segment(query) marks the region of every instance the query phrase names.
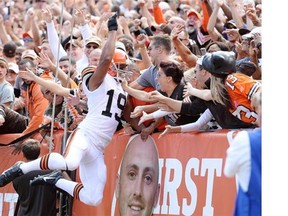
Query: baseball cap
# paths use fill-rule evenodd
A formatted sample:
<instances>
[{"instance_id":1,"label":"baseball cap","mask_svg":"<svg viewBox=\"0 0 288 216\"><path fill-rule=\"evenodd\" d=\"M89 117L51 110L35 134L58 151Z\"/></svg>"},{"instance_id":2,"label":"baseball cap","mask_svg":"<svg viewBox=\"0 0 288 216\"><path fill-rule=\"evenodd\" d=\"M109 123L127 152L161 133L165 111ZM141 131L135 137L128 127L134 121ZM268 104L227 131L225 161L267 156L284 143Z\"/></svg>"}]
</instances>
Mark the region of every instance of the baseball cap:
<instances>
[{"instance_id":1,"label":"baseball cap","mask_svg":"<svg viewBox=\"0 0 288 216\"><path fill-rule=\"evenodd\" d=\"M242 37L243 39L252 38L253 38L255 33L260 33L261 35L261 32L262 28L260 27L256 27L254 28L250 31L251 30L246 29L246 33L244 29L240 29L239 32L239 33Z\"/></svg>"},{"instance_id":2,"label":"baseball cap","mask_svg":"<svg viewBox=\"0 0 288 216\"><path fill-rule=\"evenodd\" d=\"M77 39L72 39L70 40L63 46L64 50L68 49L70 45L71 44L73 45L71 46L80 47L82 48L82 44L81 41L80 41Z\"/></svg>"},{"instance_id":3,"label":"baseball cap","mask_svg":"<svg viewBox=\"0 0 288 216\"><path fill-rule=\"evenodd\" d=\"M115 47L116 49L120 49L124 51L125 53L126 51L126 49L124 43L120 42L121 41L116 41Z\"/></svg>"},{"instance_id":4,"label":"baseball cap","mask_svg":"<svg viewBox=\"0 0 288 216\"><path fill-rule=\"evenodd\" d=\"M232 51L215 51L217 52L209 53L205 54L202 61L202 65L204 69L212 74L213 76L221 78L225 77L235 71L236 57L234 52Z\"/></svg>"},{"instance_id":5,"label":"baseball cap","mask_svg":"<svg viewBox=\"0 0 288 216\"><path fill-rule=\"evenodd\" d=\"M8 69L11 70L17 74L19 73L19 68L17 64L13 62L9 62L8 65Z\"/></svg>"},{"instance_id":6,"label":"baseball cap","mask_svg":"<svg viewBox=\"0 0 288 216\"><path fill-rule=\"evenodd\" d=\"M15 43L13 42L10 42L6 43L3 47L3 54L7 57L11 58L15 56L17 47Z\"/></svg>"},{"instance_id":7,"label":"baseball cap","mask_svg":"<svg viewBox=\"0 0 288 216\"><path fill-rule=\"evenodd\" d=\"M171 8L169 4L167 2L161 1L159 4L159 6L163 12L163 9L165 11L166 10L170 10Z\"/></svg>"},{"instance_id":8,"label":"baseball cap","mask_svg":"<svg viewBox=\"0 0 288 216\"><path fill-rule=\"evenodd\" d=\"M238 71L242 73L248 75L246 76L251 76L253 75L257 68L258 67L254 64L256 63L245 61L241 62L240 64L236 65L237 72Z\"/></svg>"},{"instance_id":9,"label":"baseball cap","mask_svg":"<svg viewBox=\"0 0 288 216\"><path fill-rule=\"evenodd\" d=\"M192 15L196 15L197 16L199 20L201 20L201 16L196 10L192 8L193 9L188 10L187 14L187 18L188 17Z\"/></svg>"},{"instance_id":10,"label":"baseball cap","mask_svg":"<svg viewBox=\"0 0 288 216\"><path fill-rule=\"evenodd\" d=\"M34 60L37 58L37 55L34 50L30 49L26 49L28 50L24 50L21 57L22 59L26 58L30 58Z\"/></svg>"},{"instance_id":11,"label":"baseball cap","mask_svg":"<svg viewBox=\"0 0 288 216\"><path fill-rule=\"evenodd\" d=\"M22 34L22 37L25 38L34 38L27 32L26 32Z\"/></svg>"},{"instance_id":12,"label":"baseball cap","mask_svg":"<svg viewBox=\"0 0 288 216\"><path fill-rule=\"evenodd\" d=\"M90 36L87 40L86 38L85 45L86 45L90 43L94 43L97 44L100 48L102 41L99 37L95 36Z\"/></svg>"},{"instance_id":13,"label":"baseball cap","mask_svg":"<svg viewBox=\"0 0 288 216\"><path fill-rule=\"evenodd\" d=\"M68 43L72 40L81 40L82 39L81 35L80 37L77 37L73 32L72 35L67 36L61 43L62 46L65 50L65 48L67 44Z\"/></svg>"},{"instance_id":14,"label":"baseball cap","mask_svg":"<svg viewBox=\"0 0 288 216\"><path fill-rule=\"evenodd\" d=\"M242 28L238 30L239 34L242 36L251 32L251 31L245 28Z\"/></svg>"},{"instance_id":15,"label":"baseball cap","mask_svg":"<svg viewBox=\"0 0 288 216\"><path fill-rule=\"evenodd\" d=\"M224 24L225 29L226 28L229 29L233 28L231 29L237 29L237 28L236 24L234 20L230 20L228 21ZM239 33L240 35L240 32Z\"/></svg>"},{"instance_id":16,"label":"baseball cap","mask_svg":"<svg viewBox=\"0 0 288 216\"><path fill-rule=\"evenodd\" d=\"M27 32L26 32L22 34L22 39L24 43L27 42L33 42L33 37L31 36L32 35Z\"/></svg>"}]
</instances>

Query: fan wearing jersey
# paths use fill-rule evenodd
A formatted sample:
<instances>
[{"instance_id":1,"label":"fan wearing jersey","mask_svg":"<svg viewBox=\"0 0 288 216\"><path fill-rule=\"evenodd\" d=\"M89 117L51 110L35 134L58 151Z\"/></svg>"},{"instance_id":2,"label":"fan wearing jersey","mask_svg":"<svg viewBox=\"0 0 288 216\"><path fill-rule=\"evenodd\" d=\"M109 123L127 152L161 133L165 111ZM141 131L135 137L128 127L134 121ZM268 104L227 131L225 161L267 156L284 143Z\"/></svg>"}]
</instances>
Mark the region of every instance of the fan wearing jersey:
<instances>
[{"instance_id":1,"label":"fan wearing jersey","mask_svg":"<svg viewBox=\"0 0 288 216\"><path fill-rule=\"evenodd\" d=\"M261 88L261 83L248 76L243 73L244 71L236 70L236 58L234 52L222 51L217 51L212 53L208 53L201 58L201 64L204 69L212 75L211 80L211 85L210 90L199 90L192 87L189 91L190 94L203 99L204 100L211 100L220 104L224 105L229 111L233 115L243 122L250 124L254 124L258 118L257 112L255 110L251 105L251 99L254 94ZM254 72L256 68L255 66Z\"/></svg>"},{"instance_id":2,"label":"fan wearing jersey","mask_svg":"<svg viewBox=\"0 0 288 216\"><path fill-rule=\"evenodd\" d=\"M225 116L229 117L228 113L233 115L238 120L248 125L246 126L242 124L246 128L255 125L255 123L259 118L255 108L251 106L251 99L254 94L261 89L261 83L246 75L239 72L235 72L235 56L234 52L220 51L206 54L201 60L201 64L205 70L212 74L210 90L202 90L194 89L192 93L191 88L189 93L205 100L211 100L222 106L225 106L225 110L219 106L210 107L210 109L207 109L196 122L176 127L167 126L164 132L160 136L173 132L186 132L198 130L210 120L212 119L214 111L227 111L222 113ZM236 121L231 118L231 120Z\"/></svg>"},{"instance_id":3,"label":"fan wearing jersey","mask_svg":"<svg viewBox=\"0 0 288 216\"><path fill-rule=\"evenodd\" d=\"M54 185L70 194L73 197L88 205L95 206L99 205L102 201L104 188L105 187L107 170L104 160L104 150L110 142L119 122L124 107L126 102L126 97L120 83L107 73L114 54L118 24L115 14L108 19L108 30L109 30L107 42L103 48L97 68L93 66L86 67L82 72L83 89L87 97L88 112L85 118L72 133L67 142L66 149L63 156L61 154L53 152L33 161L26 163L19 163L2 173L0 177L0 186L4 186L17 177L33 170L55 170L52 174L35 178L30 185L47 184ZM51 81L42 79L36 76L30 71L20 74L27 79L33 80L54 93L67 97L74 93L75 95L75 90L62 87ZM80 183L64 179L61 174L61 170L75 170L79 168Z\"/></svg>"}]
</instances>

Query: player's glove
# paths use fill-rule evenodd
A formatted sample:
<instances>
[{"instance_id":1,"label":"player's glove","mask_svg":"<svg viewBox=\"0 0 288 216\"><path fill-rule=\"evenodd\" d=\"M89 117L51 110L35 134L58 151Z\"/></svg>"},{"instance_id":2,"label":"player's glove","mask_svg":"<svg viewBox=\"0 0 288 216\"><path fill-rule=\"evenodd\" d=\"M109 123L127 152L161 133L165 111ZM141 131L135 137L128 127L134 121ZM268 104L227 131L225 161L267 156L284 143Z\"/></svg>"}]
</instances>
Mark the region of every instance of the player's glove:
<instances>
[{"instance_id":1,"label":"player's glove","mask_svg":"<svg viewBox=\"0 0 288 216\"><path fill-rule=\"evenodd\" d=\"M117 14L115 13L114 15L109 18L108 23L108 30L111 31L117 31L118 27L117 18Z\"/></svg>"}]
</instances>

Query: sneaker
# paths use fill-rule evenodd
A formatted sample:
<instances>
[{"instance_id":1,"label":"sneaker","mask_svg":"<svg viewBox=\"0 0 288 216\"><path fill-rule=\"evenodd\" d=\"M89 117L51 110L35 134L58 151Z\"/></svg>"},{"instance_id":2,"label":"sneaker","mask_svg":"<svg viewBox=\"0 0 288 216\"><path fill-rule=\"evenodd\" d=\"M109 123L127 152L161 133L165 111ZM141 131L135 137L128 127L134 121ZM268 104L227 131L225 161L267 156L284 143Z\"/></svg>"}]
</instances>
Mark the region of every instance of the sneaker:
<instances>
[{"instance_id":1,"label":"sneaker","mask_svg":"<svg viewBox=\"0 0 288 216\"><path fill-rule=\"evenodd\" d=\"M18 162L11 167L3 172L0 176L0 187L2 187L6 185L12 181L16 178L22 175L23 175L23 173L21 169L20 168L20 164L21 166L22 162Z\"/></svg>"},{"instance_id":2,"label":"sneaker","mask_svg":"<svg viewBox=\"0 0 288 216\"><path fill-rule=\"evenodd\" d=\"M44 175L39 175L39 176L34 178L34 179L30 181L30 185L32 186L39 185L43 185L47 184L51 185L55 185L58 180L62 177L62 173L61 170L56 170L48 174Z\"/></svg>"}]
</instances>

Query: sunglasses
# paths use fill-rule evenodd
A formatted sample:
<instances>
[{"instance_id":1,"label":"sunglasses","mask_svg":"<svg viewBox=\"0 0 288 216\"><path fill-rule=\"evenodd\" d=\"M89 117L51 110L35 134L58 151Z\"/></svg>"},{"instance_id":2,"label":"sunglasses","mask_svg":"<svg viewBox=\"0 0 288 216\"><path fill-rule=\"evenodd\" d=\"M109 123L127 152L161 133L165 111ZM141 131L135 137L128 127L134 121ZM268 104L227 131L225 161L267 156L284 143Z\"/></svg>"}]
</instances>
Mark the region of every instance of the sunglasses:
<instances>
[{"instance_id":1,"label":"sunglasses","mask_svg":"<svg viewBox=\"0 0 288 216\"><path fill-rule=\"evenodd\" d=\"M227 24L226 29L236 29L238 28L232 25L228 25Z\"/></svg>"},{"instance_id":2,"label":"sunglasses","mask_svg":"<svg viewBox=\"0 0 288 216\"><path fill-rule=\"evenodd\" d=\"M33 42L33 39L31 38L23 38L23 41L26 42Z\"/></svg>"},{"instance_id":3,"label":"sunglasses","mask_svg":"<svg viewBox=\"0 0 288 216\"><path fill-rule=\"evenodd\" d=\"M89 49L94 48L92 49L96 49L100 46L96 45L88 45L90 44L86 45L86 48Z\"/></svg>"}]
</instances>

